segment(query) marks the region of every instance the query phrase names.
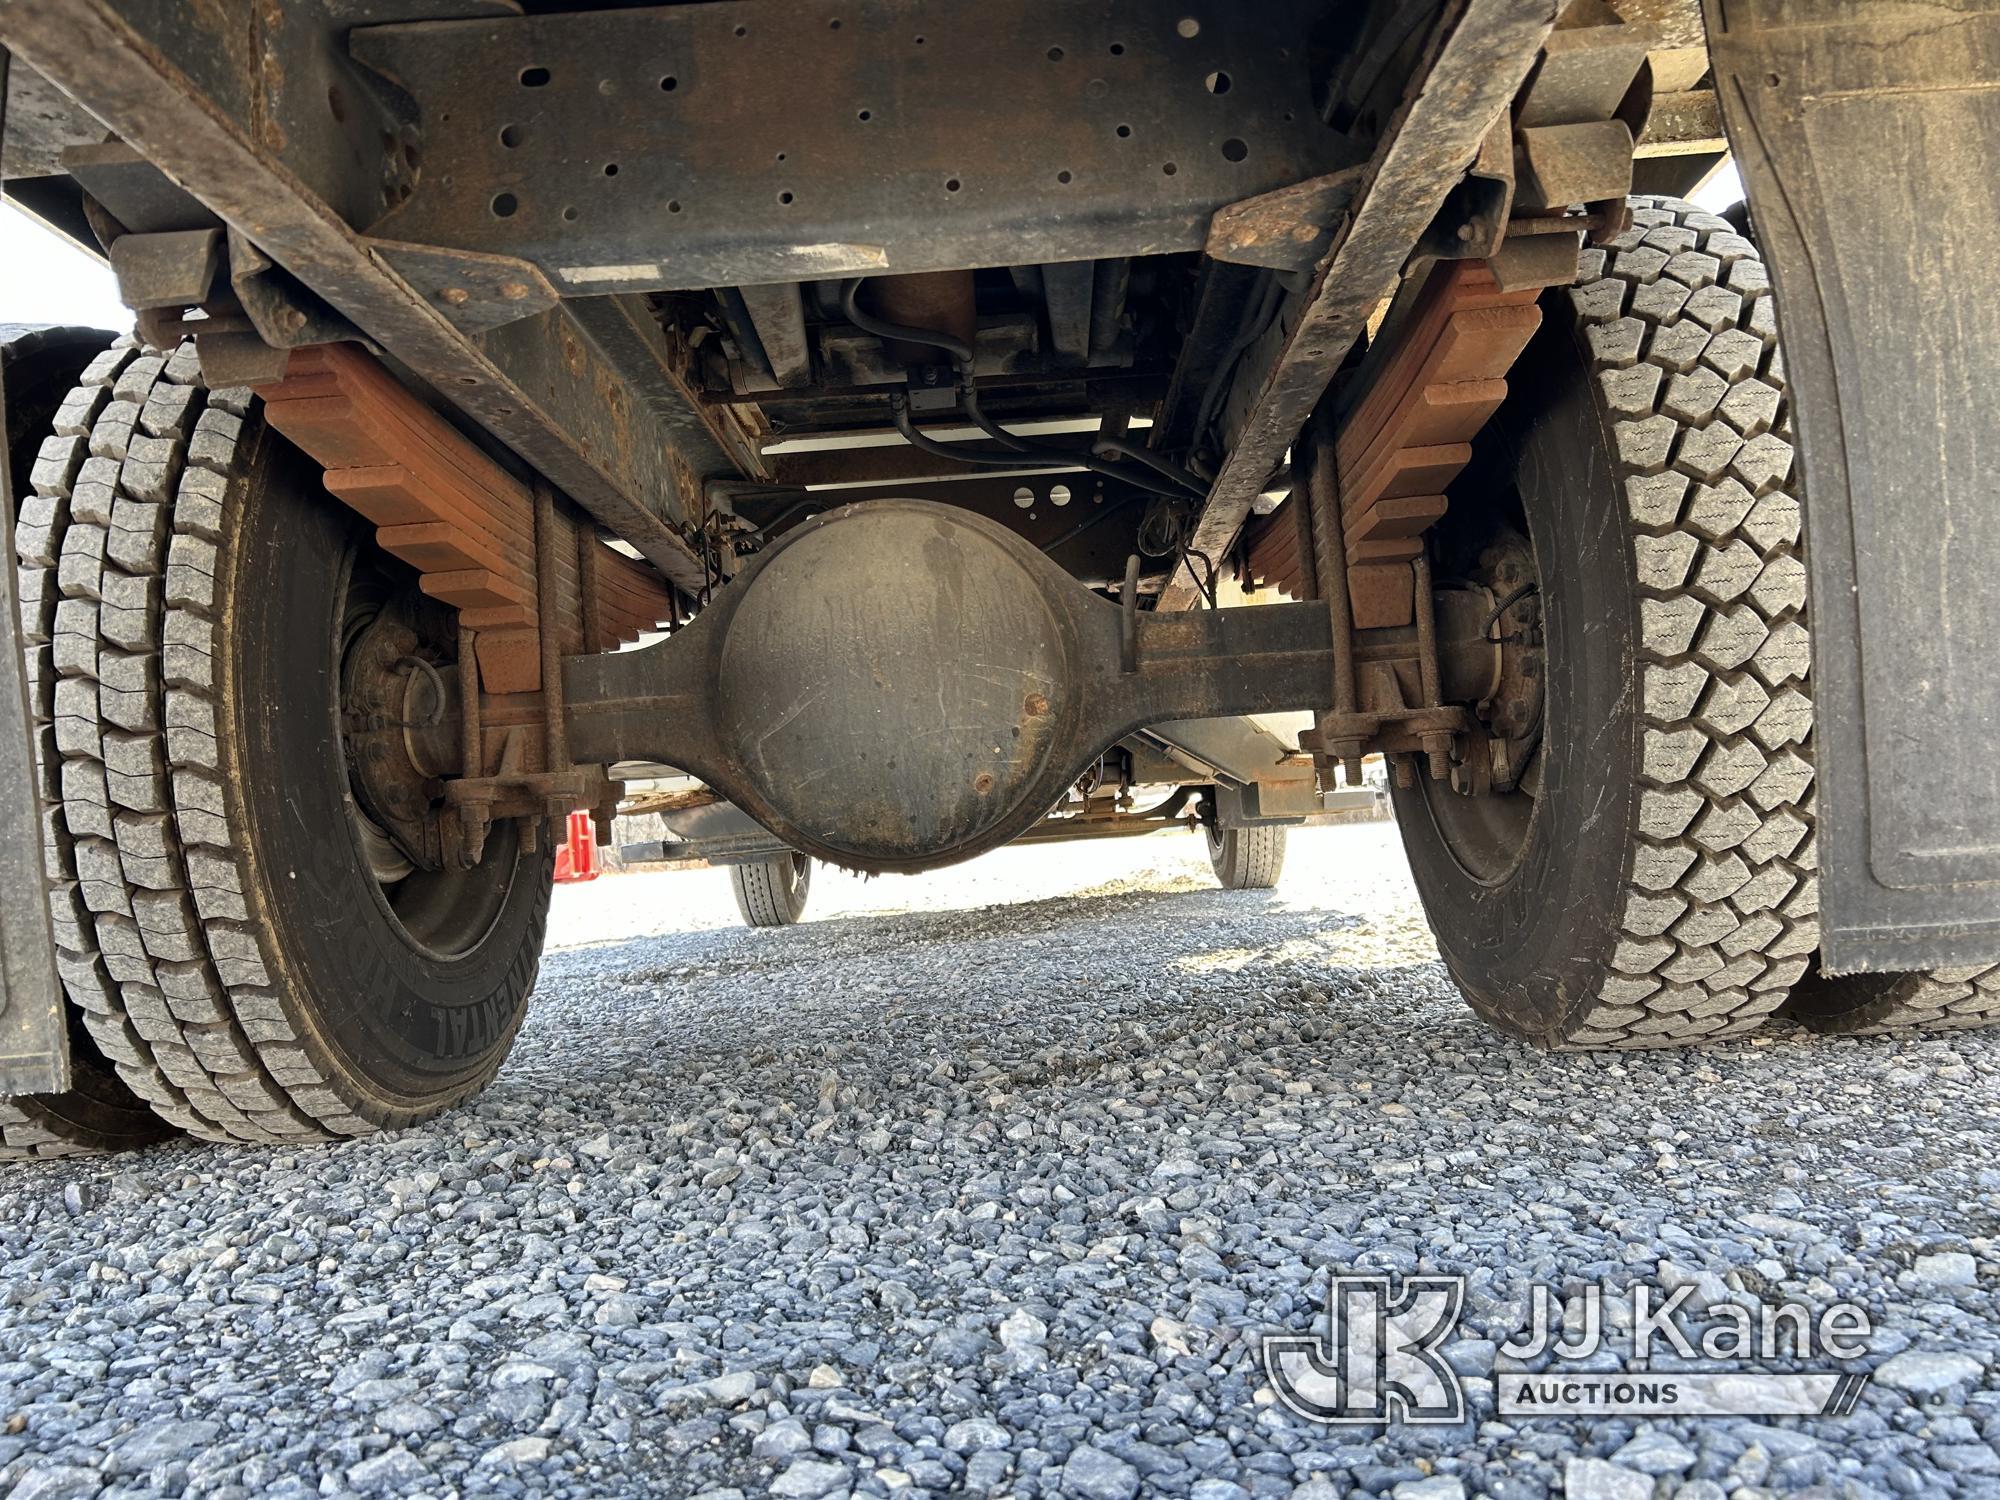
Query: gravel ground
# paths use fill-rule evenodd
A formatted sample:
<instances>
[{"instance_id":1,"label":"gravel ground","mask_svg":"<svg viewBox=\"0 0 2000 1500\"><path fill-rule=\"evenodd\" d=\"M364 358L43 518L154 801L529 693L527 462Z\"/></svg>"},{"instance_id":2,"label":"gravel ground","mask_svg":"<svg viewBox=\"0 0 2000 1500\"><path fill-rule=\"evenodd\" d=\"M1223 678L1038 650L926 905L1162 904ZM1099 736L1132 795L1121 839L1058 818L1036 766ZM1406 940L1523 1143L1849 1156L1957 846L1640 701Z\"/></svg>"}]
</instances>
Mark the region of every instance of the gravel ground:
<instances>
[{"instance_id":1,"label":"gravel ground","mask_svg":"<svg viewBox=\"0 0 2000 1500\"><path fill-rule=\"evenodd\" d=\"M1836 1042L1793 1032L1700 1053L1544 1057L1486 1032L1453 997L1428 941L1390 827L1300 834L1278 892L1215 893L1193 840L1015 850L921 880L819 879L812 922L784 932L741 932L720 874L635 874L561 891L541 988L511 1065L482 1100L422 1130L292 1154L177 1144L116 1161L9 1168L0 1177L0 1486L18 1500L99 1494L776 1495L971 1493L1080 1496L1525 1497L1979 1496L2000 1492L2000 1037ZM1527 1285L1604 1279L1861 1301L1877 1319L1876 1360L1893 1355L1847 1420L1494 1421L1493 1342L1523 1325ZM1258 1331L1311 1326L1329 1267L1465 1272L1473 1282L1451 1363L1467 1374L1473 1419L1460 1427L1322 1428L1274 1406L1255 1352Z\"/></svg>"}]
</instances>

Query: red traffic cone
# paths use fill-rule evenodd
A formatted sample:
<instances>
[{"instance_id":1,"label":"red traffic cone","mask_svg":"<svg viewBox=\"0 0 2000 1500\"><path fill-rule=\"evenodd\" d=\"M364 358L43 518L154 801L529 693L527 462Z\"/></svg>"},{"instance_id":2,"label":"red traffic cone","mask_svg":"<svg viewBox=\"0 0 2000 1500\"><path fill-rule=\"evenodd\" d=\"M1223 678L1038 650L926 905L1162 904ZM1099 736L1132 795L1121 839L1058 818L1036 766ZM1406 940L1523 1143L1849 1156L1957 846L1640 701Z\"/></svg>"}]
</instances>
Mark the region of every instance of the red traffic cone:
<instances>
[{"instance_id":1,"label":"red traffic cone","mask_svg":"<svg viewBox=\"0 0 2000 1500\"><path fill-rule=\"evenodd\" d=\"M558 847L554 878L559 884L595 880L601 874L597 857L594 822L588 810L576 810L568 814L565 841Z\"/></svg>"}]
</instances>

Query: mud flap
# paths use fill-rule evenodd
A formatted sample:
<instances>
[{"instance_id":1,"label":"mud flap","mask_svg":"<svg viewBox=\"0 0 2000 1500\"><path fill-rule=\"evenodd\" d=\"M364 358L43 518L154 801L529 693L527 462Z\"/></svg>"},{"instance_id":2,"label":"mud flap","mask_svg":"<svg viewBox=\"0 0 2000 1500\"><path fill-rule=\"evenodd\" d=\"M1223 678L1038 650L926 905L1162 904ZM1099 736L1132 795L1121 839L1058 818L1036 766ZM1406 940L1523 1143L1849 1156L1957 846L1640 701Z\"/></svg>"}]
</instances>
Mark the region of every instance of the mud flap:
<instances>
[{"instance_id":1,"label":"mud flap","mask_svg":"<svg viewBox=\"0 0 2000 1500\"><path fill-rule=\"evenodd\" d=\"M1802 457L1812 598L1824 966L1830 971L1907 970L2000 962L2000 603L2000 175L2000 0L1949 7L1880 5L1879 0L1703 0L1718 95L1764 257L1772 271Z\"/></svg>"},{"instance_id":2,"label":"mud flap","mask_svg":"<svg viewBox=\"0 0 2000 1500\"><path fill-rule=\"evenodd\" d=\"M61 1091L69 1087L68 1048L44 882L41 823L36 784L12 546L15 510L5 417L4 373L0 373L0 535L7 543L0 555L0 1097Z\"/></svg>"}]
</instances>

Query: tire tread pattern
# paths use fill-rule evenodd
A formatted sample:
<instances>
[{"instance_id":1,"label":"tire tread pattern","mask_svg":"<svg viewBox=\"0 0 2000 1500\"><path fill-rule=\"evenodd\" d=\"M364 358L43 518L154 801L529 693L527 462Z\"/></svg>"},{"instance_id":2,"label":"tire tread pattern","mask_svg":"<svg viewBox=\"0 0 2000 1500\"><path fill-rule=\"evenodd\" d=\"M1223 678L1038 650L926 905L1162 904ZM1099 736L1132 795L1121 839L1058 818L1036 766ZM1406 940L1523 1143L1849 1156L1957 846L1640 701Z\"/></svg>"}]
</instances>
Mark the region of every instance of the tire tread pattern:
<instances>
[{"instance_id":1,"label":"tire tread pattern","mask_svg":"<svg viewBox=\"0 0 2000 1500\"><path fill-rule=\"evenodd\" d=\"M85 1045L72 1040L72 1088L63 1094L25 1096L0 1100L0 1161L44 1160L124 1150L150 1144L170 1133L170 1127L132 1096L115 1074Z\"/></svg>"},{"instance_id":2,"label":"tire tread pattern","mask_svg":"<svg viewBox=\"0 0 2000 1500\"><path fill-rule=\"evenodd\" d=\"M748 926L764 928L789 926L800 920L805 904L803 891L795 891L790 879L792 855L787 854L768 861L730 866L732 889L742 919Z\"/></svg>"},{"instance_id":3,"label":"tire tread pattern","mask_svg":"<svg viewBox=\"0 0 2000 1500\"><path fill-rule=\"evenodd\" d=\"M1940 969L1900 975L1882 989L1823 976L1795 997L1786 1014L1813 1030L1850 1035L1873 1035L1893 1032L1978 1029L2000 1025L2000 965ZM1848 993L1857 993L1857 1003L1842 1003ZM1852 976L1863 982L1875 976Z\"/></svg>"},{"instance_id":4,"label":"tire tread pattern","mask_svg":"<svg viewBox=\"0 0 2000 1500\"><path fill-rule=\"evenodd\" d=\"M1222 888L1234 890L1267 890L1276 887L1281 873L1287 846L1287 829L1281 826L1229 829L1208 841L1211 863Z\"/></svg>"},{"instance_id":5,"label":"tire tread pattern","mask_svg":"<svg viewBox=\"0 0 2000 1500\"><path fill-rule=\"evenodd\" d=\"M73 391L58 409L36 453L29 492L19 498L13 541L19 561L16 577L32 727L36 788L41 804L45 871L57 872L46 880L66 994L76 976L87 989L105 981L93 933L78 907L72 831L60 800L65 768L54 739L56 566L69 518L69 490L73 487L84 406ZM132 1148L159 1140L171 1127L122 1084L88 1033L72 1027L70 1091L0 1100L0 1160L50 1159ZM10 362L29 362L52 340L77 330L0 325ZM84 377L105 380L134 356L128 338L99 353L88 364ZM95 824L97 804L80 806L81 822Z\"/></svg>"},{"instance_id":6,"label":"tire tread pattern","mask_svg":"<svg viewBox=\"0 0 2000 1500\"><path fill-rule=\"evenodd\" d=\"M1638 693L1642 715L1641 781L1622 923L1600 991L1574 1012L1558 1044L1574 1048L1663 1046L1751 1032L1782 1005L1819 944L1805 572L1790 416L1768 278L1755 246L1722 219L1675 199L1634 197L1632 226L1602 248L1585 248L1580 279L1569 292L1604 404L1630 543L1639 614Z\"/></svg>"},{"instance_id":7,"label":"tire tread pattern","mask_svg":"<svg viewBox=\"0 0 2000 1500\"><path fill-rule=\"evenodd\" d=\"M362 1103L317 1059L274 981L264 933L243 893L252 878L220 744L219 664L225 648L227 549L262 425L249 390L204 390L191 345L167 355L125 348L88 369L35 468L37 515L67 522L60 536L26 535L23 564L53 564L50 663L52 749L66 879L53 892L65 984L91 1035L127 1084L164 1118L202 1139L255 1143L304 1142L359 1135L414 1120L454 1101L408 1112ZM531 985L546 902L524 947Z\"/></svg>"}]
</instances>

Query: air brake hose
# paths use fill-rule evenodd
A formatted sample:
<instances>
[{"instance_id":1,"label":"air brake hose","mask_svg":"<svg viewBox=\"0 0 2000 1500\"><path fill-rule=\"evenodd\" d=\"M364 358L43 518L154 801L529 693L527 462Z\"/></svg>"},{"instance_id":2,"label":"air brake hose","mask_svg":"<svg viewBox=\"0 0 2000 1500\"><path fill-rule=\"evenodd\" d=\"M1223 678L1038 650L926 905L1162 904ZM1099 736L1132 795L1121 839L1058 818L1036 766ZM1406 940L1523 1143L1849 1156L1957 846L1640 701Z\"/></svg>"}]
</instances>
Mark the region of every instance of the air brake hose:
<instances>
[{"instance_id":1,"label":"air brake hose","mask_svg":"<svg viewBox=\"0 0 2000 1500\"><path fill-rule=\"evenodd\" d=\"M893 323L865 312L858 305L858 295L867 278L854 278L843 284L842 309L849 321L864 331L885 339L934 347L945 352L963 377L969 379L974 353L970 346L950 334Z\"/></svg>"},{"instance_id":2,"label":"air brake hose","mask_svg":"<svg viewBox=\"0 0 2000 1500\"><path fill-rule=\"evenodd\" d=\"M983 413L970 378L961 379L960 396L967 416L981 431L1021 454L1052 460L1058 458L1068 466L1078 466L1136 488L1172 498L1199 498L1200 492L1162 482L1162 477L1149 472L1128 470L1090 454L1068 452L1012 433Z\"/></svg>"},{"instance_id":3,"label":"air brake hose","mask_svg":"<svg viewBox=\"0 0 2000 1500\"><path fill-rule=\"evenodd\" d=\"M1163 459L1148 458L1139 460L1154 473L1136 473L1091 455L1074 453L1017 436L986 416L980 408L974 385L972 347L948 333L889 322L861 309L858 299L866 278L853 278L844 283L841 297L843 312L854 325L878 337L940 349L950 357L957 371L961 401L971 422L989 437L1042 466L1087 469L1136 488L1176 498L1202 498L1207 490L1190 476L1182 475ZM900 434L914 447L934 455L986 466L1020 468L1018 460L960 451L922 435L915 427L905 396L891 396L891 415Z\"/></svg>"},{"instance_id":4,"label":"air brake hose","mask_svg":"<svg viewBox=\"0 0 2000 1500\"><path fill-rule=\"evenodd\" d=\"M1019 457L972 450L956 445L939 442L920 432L913 423L906 395L897 392L889 397L892 418L898 431L910 445L924 452L961 463L1012 469L1047 467L1075 468L1076 460L1065 454L1058 460L1039 459L1025 464Z\"/></svg>"},{"instance_id":5,"label":"air brake hose","mask_svg":"<svg viewBox=\"0 0 2000 1500\"><path fill-rule=\"evenodd\" d=\"M1179 487L1185 493L1194 499L1205 499L1208 488L1198 480L1151 449L1112 439L1100 438L1092 445L1095 453L1112 458L1123 458L1143 465Z\"/></svg>"}]
</instances>

